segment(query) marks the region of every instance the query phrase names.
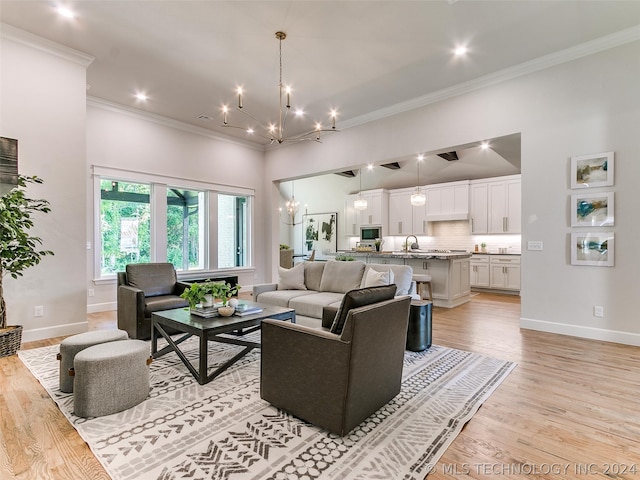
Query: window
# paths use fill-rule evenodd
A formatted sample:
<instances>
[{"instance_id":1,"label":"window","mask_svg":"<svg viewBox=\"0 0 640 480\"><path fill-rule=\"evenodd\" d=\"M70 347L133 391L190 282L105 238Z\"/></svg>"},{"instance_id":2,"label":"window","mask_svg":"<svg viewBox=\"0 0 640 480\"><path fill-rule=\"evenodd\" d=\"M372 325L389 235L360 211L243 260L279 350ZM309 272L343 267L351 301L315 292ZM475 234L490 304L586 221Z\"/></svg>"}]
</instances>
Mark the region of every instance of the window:
<instances>
[{"instance_id":1,"label":"window","mask_svg":"<svg viewBox=\"0 0 640 480\"><path fill-rule=\"evenodd\" d=\"M218 194L218 268L226 268L244 266L248 266L248 241L247 236L248 214L248 198L245 196L237 196L225 194Z\"/></svg>"},{"instance_id":2,"label":"window","mask_svg":"<svg viewBox=\"0 0 640 480\"><path fill-rule=\"evenodd\" d=\"M205 232L205 192L169 187L167 191L167 261L173 264L177 271L200 270L205 268L204 262Z\"/></svg>"},{"instance_id":3,"label":"window","mask_svg":"<svg viewBox=\"0 0 640 480\"><path fill-rule=\"evenodd\" d=\"M150 262L150 185L102 179L100 183L100 227L102 248L100 265L101 275L114 274L119 271L123 271L126 264L131 263Z\"/></svg>"},{"instance_id":4,"label":"window","mask_svg":"<svg viewBox=\"0 0 640 480\"><path fill-rule=\"evenodd\" d=\"M254 190L238 187L229 187L192 180L178 179L148 174L94 166L95 216L94 224L96 245L94 261L95 280L110 280L130 263L171 262L178 272L202 272L203 277L220 269L251 267L251 204Z\"/></svg>"}]
</instances>

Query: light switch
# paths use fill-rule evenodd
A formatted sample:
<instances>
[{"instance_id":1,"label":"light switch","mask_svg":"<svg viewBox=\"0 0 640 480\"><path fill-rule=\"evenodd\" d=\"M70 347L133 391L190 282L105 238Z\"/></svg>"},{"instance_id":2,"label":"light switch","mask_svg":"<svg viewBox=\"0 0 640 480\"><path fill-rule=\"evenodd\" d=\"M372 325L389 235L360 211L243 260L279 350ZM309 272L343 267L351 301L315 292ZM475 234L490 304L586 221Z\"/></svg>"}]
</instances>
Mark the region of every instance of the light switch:
<instances>
[{"instance_id":1,"label":"light switch","mask_svg":"<svg viewBox=\"0 0 640 480\"><path fill-rule=\"evenodd\" d=\"M527 244L527 249L531 251L542 251L543 249L543 242L541 241L528 241Z\"/></svg>"}]
</instances>

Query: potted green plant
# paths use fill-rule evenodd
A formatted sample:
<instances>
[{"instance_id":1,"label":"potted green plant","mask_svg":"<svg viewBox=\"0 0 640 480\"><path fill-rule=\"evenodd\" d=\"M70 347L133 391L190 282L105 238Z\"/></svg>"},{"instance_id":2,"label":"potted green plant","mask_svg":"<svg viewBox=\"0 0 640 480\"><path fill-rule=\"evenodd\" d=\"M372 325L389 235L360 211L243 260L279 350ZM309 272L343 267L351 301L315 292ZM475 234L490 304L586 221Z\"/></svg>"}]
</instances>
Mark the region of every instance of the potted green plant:
<instances>
[{"instance_id":1,"label":"potted green plant","mask_svg":"<svg viewBox=\"0 0 640 480\"><path fill-rule=\"evenodd\" d=\"M218 284L208 279L203 282L194 282L182 292L180 296L189 302L189 307L192 308L211 306L213 303L214 292L215 292Z\"/></svg>"},{"instance_id":2,"label":"potted green plant","mask_svg":"<svg viewBox=\"0 0 640 480\"><path fill-rule=\"evenodd\" d=\"M26 196L25 189L28 183L42 184L43 180L36 176L30 176L18 175L17 186L5 194L0 199L0 357L15 354L21 345L22 326L7 326L7 313L2 282L5 275L9 275L15 279L23 275L23 271L38 264L44 256L53 255L52 251L38 249L42 242L41 237L31 236L29 230L35 225L31 215L37 212L48 213L50 209L48 201L41 199L31 199Z\"/></svg>"},{"instance_id":3,"label":"potted green plant","mask_svg":"<svg viewBox=\"0 0 640 480\"><path fill-rule=\"evenodd\" d=\"M481 246L481 250L482 252L486 252L486 248L487 244L484 242L483 242L479 245Z\"/></svg>"}]
</instances>

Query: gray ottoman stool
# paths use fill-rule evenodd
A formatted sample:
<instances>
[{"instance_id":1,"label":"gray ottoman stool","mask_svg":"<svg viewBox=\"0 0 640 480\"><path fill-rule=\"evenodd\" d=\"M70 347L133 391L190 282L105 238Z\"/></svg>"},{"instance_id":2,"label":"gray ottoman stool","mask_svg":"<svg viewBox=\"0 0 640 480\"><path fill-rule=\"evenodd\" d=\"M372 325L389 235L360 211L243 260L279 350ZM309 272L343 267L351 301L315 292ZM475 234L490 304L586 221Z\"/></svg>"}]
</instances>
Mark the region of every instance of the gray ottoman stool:
<instances>
[{"instance_id":1,"label":"gray ottoman stool","mask_svg":"<svg viewBox=\"0 0 640 480\"><path fill-rule=\"evenodd\" d=\"M89 347L99 344L129 339L126 331L122 330L102 330L83 333L69 337L63 340L60 345L60 352L56 358L60 361L59 382L59 387L62 392L69 393L73 392L73 381L74 377L69 375L69 371L74 365L74 357L81 351Z\"/></svg>"},{"instance_id":2,"label":"gray ottoman stool","mask_svg":"<svg viewBox=\"0 0 640 480\"><path fill-rule=\"evenodd\" d=\"M81 417L94 417L112 414L131 408L146 399L150 391L149 368L151 361L149 344L139 340L125 340L92 346L78 353L74 361L74 414Z\"/></svg>"}]
</instances>

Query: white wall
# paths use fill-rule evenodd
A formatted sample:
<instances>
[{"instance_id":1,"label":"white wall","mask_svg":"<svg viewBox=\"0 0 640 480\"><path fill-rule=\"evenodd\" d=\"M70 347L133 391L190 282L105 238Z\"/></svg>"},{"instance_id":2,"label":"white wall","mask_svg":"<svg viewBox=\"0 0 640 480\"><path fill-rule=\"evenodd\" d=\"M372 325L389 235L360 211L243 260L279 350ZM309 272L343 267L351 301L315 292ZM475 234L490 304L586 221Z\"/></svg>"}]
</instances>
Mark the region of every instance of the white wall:
<instances>
[{"instance_id":1,"label":"white wall","mask_svg":"<svg viewBox=\"0 0 640 480\"><path fill-rule=\"evenodd\" d=\"M217 138L206 131L158 117L151 116L135 110L90 100L87 109L87 173L94 166L113 168L195 181L207 182L234 187L255 189L254 216L255 239L254 252L257 268L234 269L233 274L239 275L239 283L247 289L254 283L262 281L267 245L260 239L264 238L266 206L261 199L266 197L264 178L264 154L262 150L235 142ZM116 308L116 281L95 283L96 273L93 268L93 250L88 252L89 262L86 280L87 288L95 289L95 296L88 298L88 311L112 310ZM93 212L93 181L88 175L86 180L87 188L87 225L86 238L91 241L94 237Z\"/></svg>"},{"instance_id":2,"label":"white wall","mask_svg":"<svg viewBox=\"0 0 640 480\"><path fill-rule=\"evenodd\" d=\"M85 221L86 217L85 124L86 67L91 61L90 57L48 44L38 44L38 39L3 24L0 42L0 135L18 139L19 173L29 175L36 175L44 179L44 185L29 187L28 194L34 198L44 198L50 201L52 210L49 214L36 214L32 233L43 238L43 247L56 253L53 257L47 257L38 265L26 271L23 277L16 280L6 276L3 280L8 310L8 323L24 325L23 340L27 341L86 331L86 288ZM34 317L35 305L44 306L44 317Z\"/></svg>"},{"instance_id":3,"label":"white wall","mask_svg":"<svg viewBox=\"0 0 640 480\"><path fill-rule=\"evenodd\" d=\"M634 242L639 236L640 228L636 218L636 179L640 177L639 151L640 99L636 80L640 77L640 42L636 41L615 48L371 123L347 129L325 139L323 144L299 144L267 151L267 176L271 181L321 172L343 170L362 163L362 159L375 163L417 152L428 151L518 132L522 135L522 187L523 246L529 240L544 241L544 252L522 251L522 327L640 345L640 323L636 321L634 294L638 284L638 264ZM615 227L610 228L616 233L616 267L570 266L569 236L571 231L569 219L569 164L571 155L616 151L616 174L614 190L616 197ZM591 312L594 305L604 305L605 318L595 318ZM271 242L278 242L275 232Z\"/></svg>"}]
</instances>

